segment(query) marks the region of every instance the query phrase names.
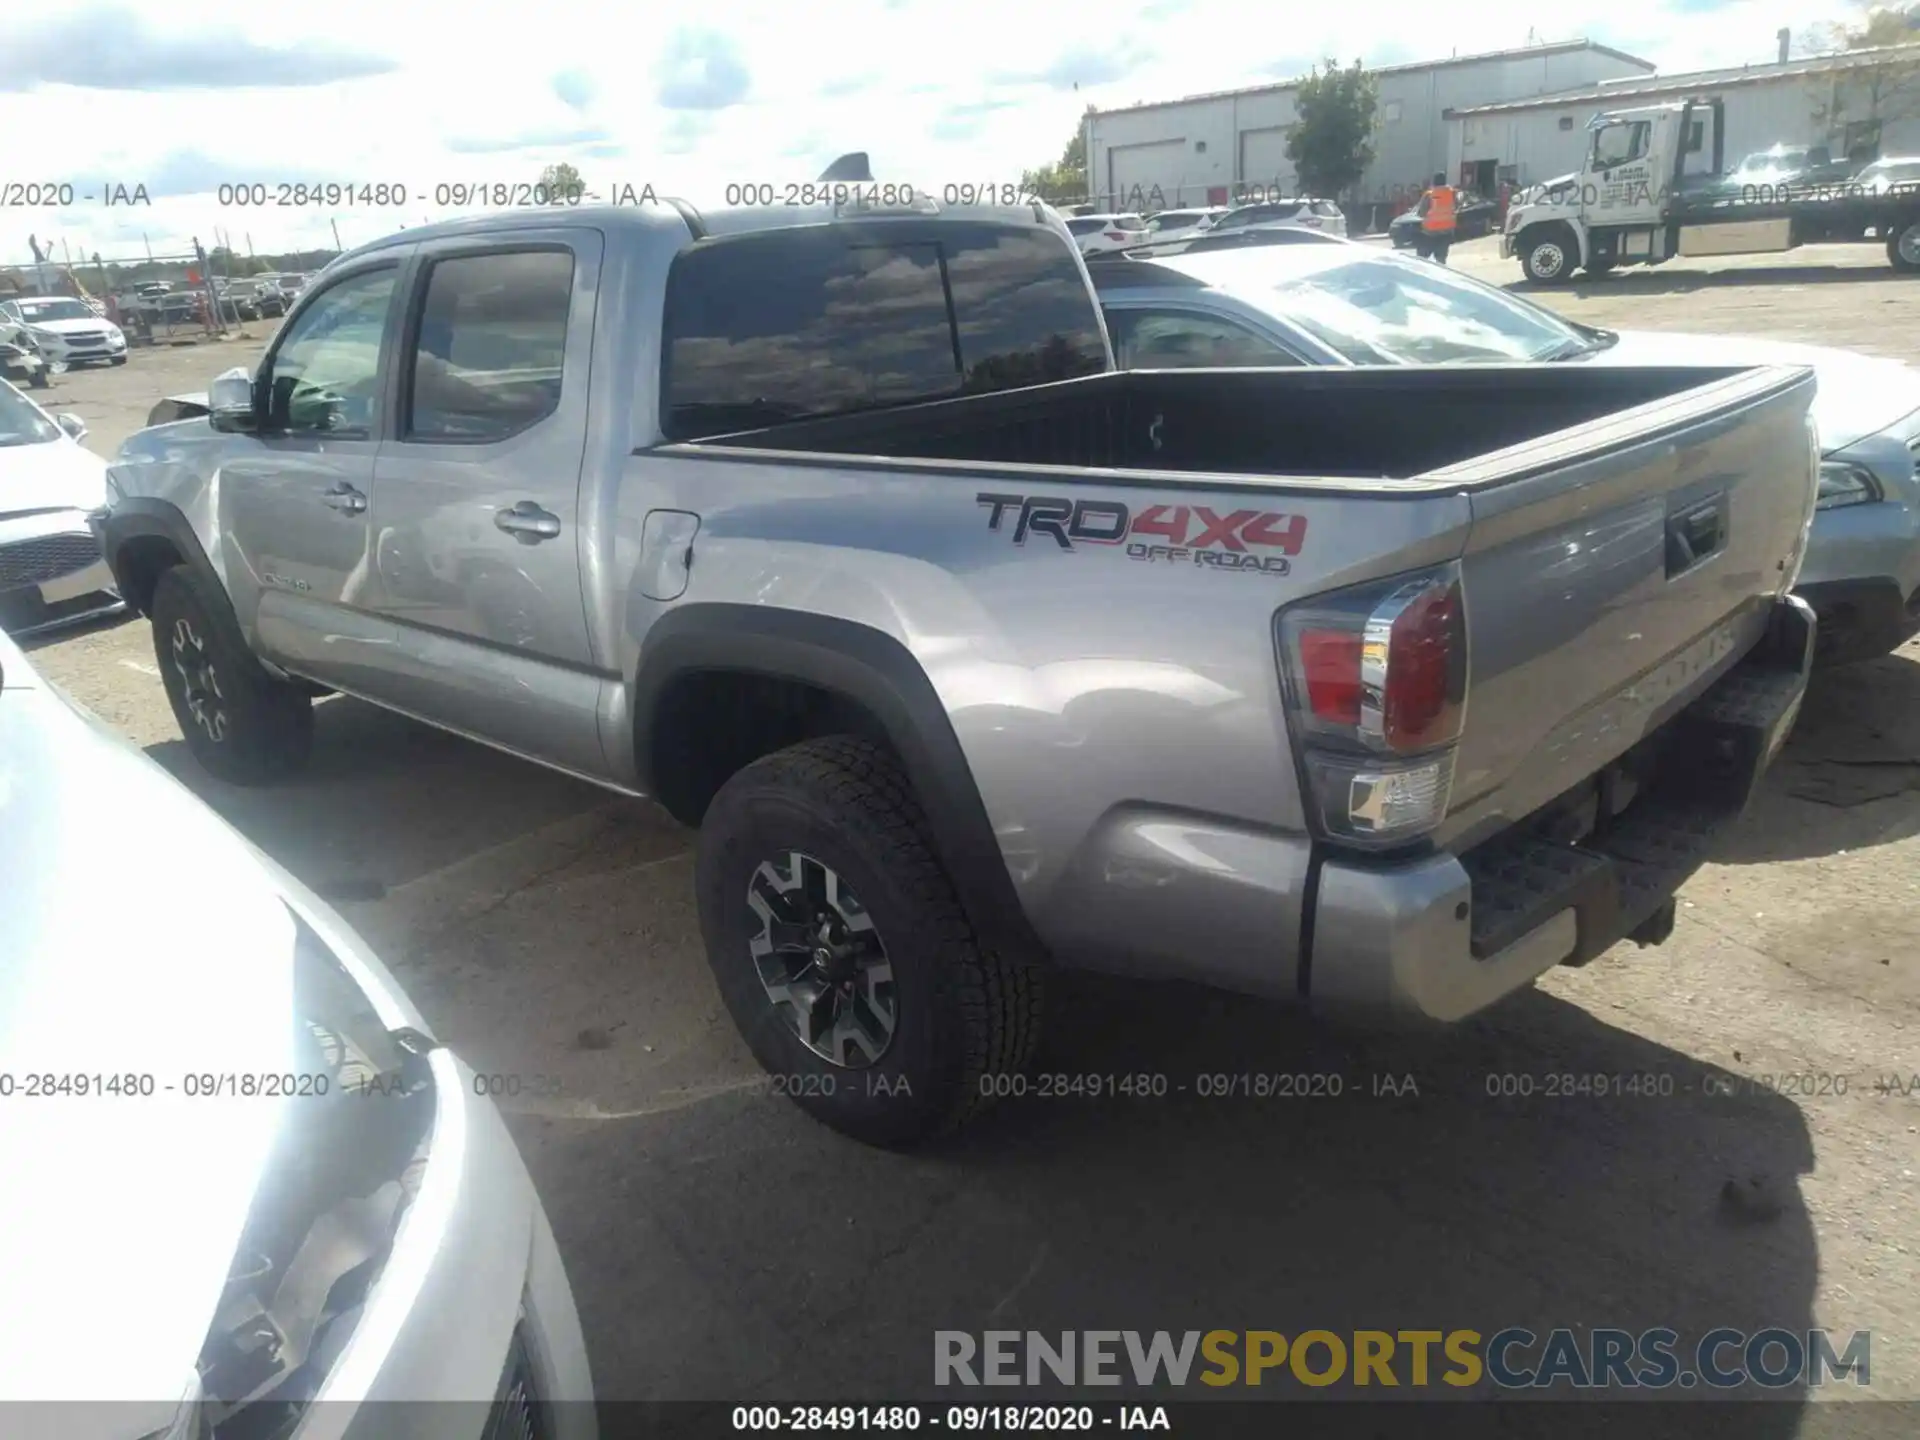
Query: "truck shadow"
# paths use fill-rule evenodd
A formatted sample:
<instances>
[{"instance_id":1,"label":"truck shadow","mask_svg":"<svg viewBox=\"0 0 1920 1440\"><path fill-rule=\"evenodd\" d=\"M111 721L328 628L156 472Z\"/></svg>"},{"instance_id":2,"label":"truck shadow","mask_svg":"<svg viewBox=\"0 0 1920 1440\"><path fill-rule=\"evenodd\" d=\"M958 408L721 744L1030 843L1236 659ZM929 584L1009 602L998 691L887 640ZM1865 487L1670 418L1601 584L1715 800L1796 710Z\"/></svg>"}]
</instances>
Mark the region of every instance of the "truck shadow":
<instances>
[{"instance_id":1,"label":"truck shadow","mask_svg":"<svg viewBox=\"0 0 1920 1440\"><path fill-rule=\"evenodd\" d=\"M1598 298L1687 293L1730 286L1911 283L1913 277L1883 264L1871 266L1794 266L1784 265L1714 270L1653 271L1620 271L1600 278L1582 277L1567 285L1545 286L1522 279L1506 283L1502 288L1538 299L1558 292L1585 298Z\"/></svg>"},{"instance_id":2,"label":"truck shadow","mask_svg":"<svg viewBox=\"0 0 1920 1440\"><path fill-rule=\"evenodd\" d=\"M1882 845L1920 833L1920 659L1911 646L1883 659L1815 674L1794 731L1746 816L1714 856L1723 864L1758 864L1815 857Z\"/></svg>"},{"instance_id":3,"label":"truck shadow","mask_svg":"<svg viewBox=\"0 0 1920 1440\"><path fill-rule=\"evenodd\" d=\"M516 1120L579 1291L599 1392L605 1399L937 1397L942 1403L1063 1399L1064 1393L934 1389L935 1332L1129 1330L1446 1330L1672 1327L1684 1358L1707 1329L1809 1329L1819 1257L1797 1182L1815 1163L1806 1119L1782 1096L1707 1094L1721 1073L1537 992L1438 1040L1344 1038L1283 1007L1177 986L1067 976L1026 1098L1009 1100L950 1143L900 1156L841 1141L771 1096L737 1097L616 1127ZM1041 1097L1034 1088L1047 1076L1165 1078L1165 1094ZM1309 1394L1290 1374L1270 1373L1260 1389L1156 1386L1151 1398L1301 1399ZM1760 1438L1795 1434L1804 1393L1783 1389L1730 1432ZM1551 1075L1643 1076L1644 1095L1546 1095ZM1239 1093L1237 1076L1320 1077L1342 1093L1302 1099ZM1649 1434L1701 1434L1702 1411L1689 1418L1641 1409ZM1115 1390L1077 1390L1079 1400L1145 1396L1126 1379ZM1435 1385L1428 1396L1487 1395L1487 1380L1464 1391Z\"/></svg>"},{"instance_id":4,"label":"truck shadow","mask_svg":"<svg viewBox=\"0 0 1920 1440\"><path fill-rule=\"evenodd\" d=\"M313 759L307 771L276 786L253 788L232 786L207 776L177 739L150 746L147 753L310 887L331 899L366 899L558 822L623 802L603 790L347 697L332 697L317 703ZM636 803L631 808L645 816L649 807Z\"/></svg>"}]
</instances>

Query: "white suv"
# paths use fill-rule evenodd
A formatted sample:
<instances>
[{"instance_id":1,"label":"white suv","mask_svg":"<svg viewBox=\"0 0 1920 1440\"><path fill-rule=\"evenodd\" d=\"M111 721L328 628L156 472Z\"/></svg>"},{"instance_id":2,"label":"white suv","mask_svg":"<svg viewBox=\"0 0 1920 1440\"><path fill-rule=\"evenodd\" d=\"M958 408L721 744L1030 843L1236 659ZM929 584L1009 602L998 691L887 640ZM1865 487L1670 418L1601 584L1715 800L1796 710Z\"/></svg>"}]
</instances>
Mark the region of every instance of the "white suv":
<instances>
[{"instance_id":1,"label":"white suv","mask_svg":"<svg viewBox=\"0 0 1920 1440\"><path fill-rule=\"evenodd\" d=\"M1083 256L1088 256L1122 250L1145 243L1151 238L1145 221L1136 213L1102 214L1067 217L1066 223Z\"/></svg>"},{"instance_id":2,"label":"white suv","mask_svg":"<svg viewBox=\"0 0 1920 1440\"><path fill-rule=\"evenodd\" d=\"M1226 205L1162 211L1148 217L1146 223L1151 239L1156 242L1189 239L1206 232L1223 216L1230 212Z\"/></svg>"}]
</instances>

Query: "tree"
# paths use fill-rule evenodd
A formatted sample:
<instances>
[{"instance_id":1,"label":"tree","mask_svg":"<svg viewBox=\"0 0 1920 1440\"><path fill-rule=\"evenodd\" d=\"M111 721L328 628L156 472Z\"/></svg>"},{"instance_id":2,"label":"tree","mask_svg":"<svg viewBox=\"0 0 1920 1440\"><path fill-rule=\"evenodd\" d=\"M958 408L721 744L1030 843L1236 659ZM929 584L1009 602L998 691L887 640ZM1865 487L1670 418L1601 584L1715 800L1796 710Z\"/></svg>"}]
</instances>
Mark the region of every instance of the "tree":
<instances>
[{"instance_id":1,"label":"tree","mask_svg":"<svg viewBox=\"0 0 1920 1440\"><path fill-rule=\"evenodd\" d=\"M1022 190L1054 204L1068 203L1086 199L1089 195L1085 138L1086 129L1084 115L1082 122L1076 129L1057 162L1035 169L1023 170L1021 177ZM1089 104L1086 113L1091 114L1094 108Z\"/></svg>"},{"instance_id":2,"label":"tree","mask_svg":"<svg viewBox=\"0 0 1920 1440\"><path fill-rule=\"evenodd\" d=\"M580 174L571 164L562 162L546 166L541 173L539 183L550 197L558 196L565 198L584 195L584 187Z\"/></svg>"},{"instance_id":3,"label":"tree","mask_svg":"<svg viewBox=\"0 0 1920 1440\"><path fill-rule=\"evenodd\" d=\"M1302 193L1334 199L1355 185L1375 158L1374 137L1378 97L1378 81L1357 62L1343 69L1331 58L1300 82L1296 94L1296 121L1287 135L1286 152L1294 165Z\"/></svg>"},{"instance_id":4,"label":"tree","mask_svg":"<svg viewBox=\"0 0 1920 1440\"><path fill-rule=\"evenodd\" d=\"M1815 77L1811 120L1848 159L1869 158L1878 153L1882 125L1920 115L1920 51L1890 54ZM1816 25L1806 30L1796 48L1804 54L1828 54L1912 45L1920 39L1920 12L1856 0L1853 22Z\"/></svg>"}]
</instances>

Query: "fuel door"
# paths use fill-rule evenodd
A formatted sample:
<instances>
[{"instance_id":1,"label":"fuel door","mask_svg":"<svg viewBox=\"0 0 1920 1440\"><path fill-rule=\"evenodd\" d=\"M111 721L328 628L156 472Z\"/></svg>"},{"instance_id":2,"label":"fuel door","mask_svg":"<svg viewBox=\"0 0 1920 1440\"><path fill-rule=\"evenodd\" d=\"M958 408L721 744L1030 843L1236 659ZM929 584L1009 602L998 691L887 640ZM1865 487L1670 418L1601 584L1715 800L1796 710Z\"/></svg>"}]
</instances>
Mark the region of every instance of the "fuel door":
<instances>
[{"instance_id":1,"label":"fuel door","mask_svg":"<svg viewBox=\"0 0 1920 1440\"><path fill-rule=\"evenodd\" d=\"M644 518L638 572L640 589L647 599L669 601L679 598L687 587L693 555L693 543L700 524L699 516L690 512L666 509L648 511Z\"/></svg>"}]
</instances>

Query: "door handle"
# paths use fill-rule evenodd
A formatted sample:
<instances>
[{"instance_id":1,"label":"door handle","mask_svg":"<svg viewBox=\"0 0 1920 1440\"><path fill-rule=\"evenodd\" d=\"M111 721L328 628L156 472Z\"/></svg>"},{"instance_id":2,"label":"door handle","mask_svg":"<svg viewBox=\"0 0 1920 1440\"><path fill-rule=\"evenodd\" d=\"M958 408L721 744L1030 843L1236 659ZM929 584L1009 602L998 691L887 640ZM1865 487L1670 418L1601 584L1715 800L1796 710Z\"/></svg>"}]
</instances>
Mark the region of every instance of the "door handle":
<instances>
[{"instance_id":1,"label":"door handle","mask_svg":"<svg viewBox=\"0 0 1920 1440\"><path fill-rule=\"evenodd\" d=\"M322 498L324 503L335 510L345 514L361 514L367 509L367 497L349 484L343 482L323 493Z\"/></svg>"},{"instance_id":2,"label":"door handle","mask_svg":"<svg viewBox=\"0 0 1920 1440\"><path fill-rule=\"evenodd\" d=\"M558 536L562 530L559 518L530 501L523 501L510 508L497 511L494 517L495 526L502 531L514 535L522 544L536 544L542 540Z\"/></svg>"}]
</instances>

